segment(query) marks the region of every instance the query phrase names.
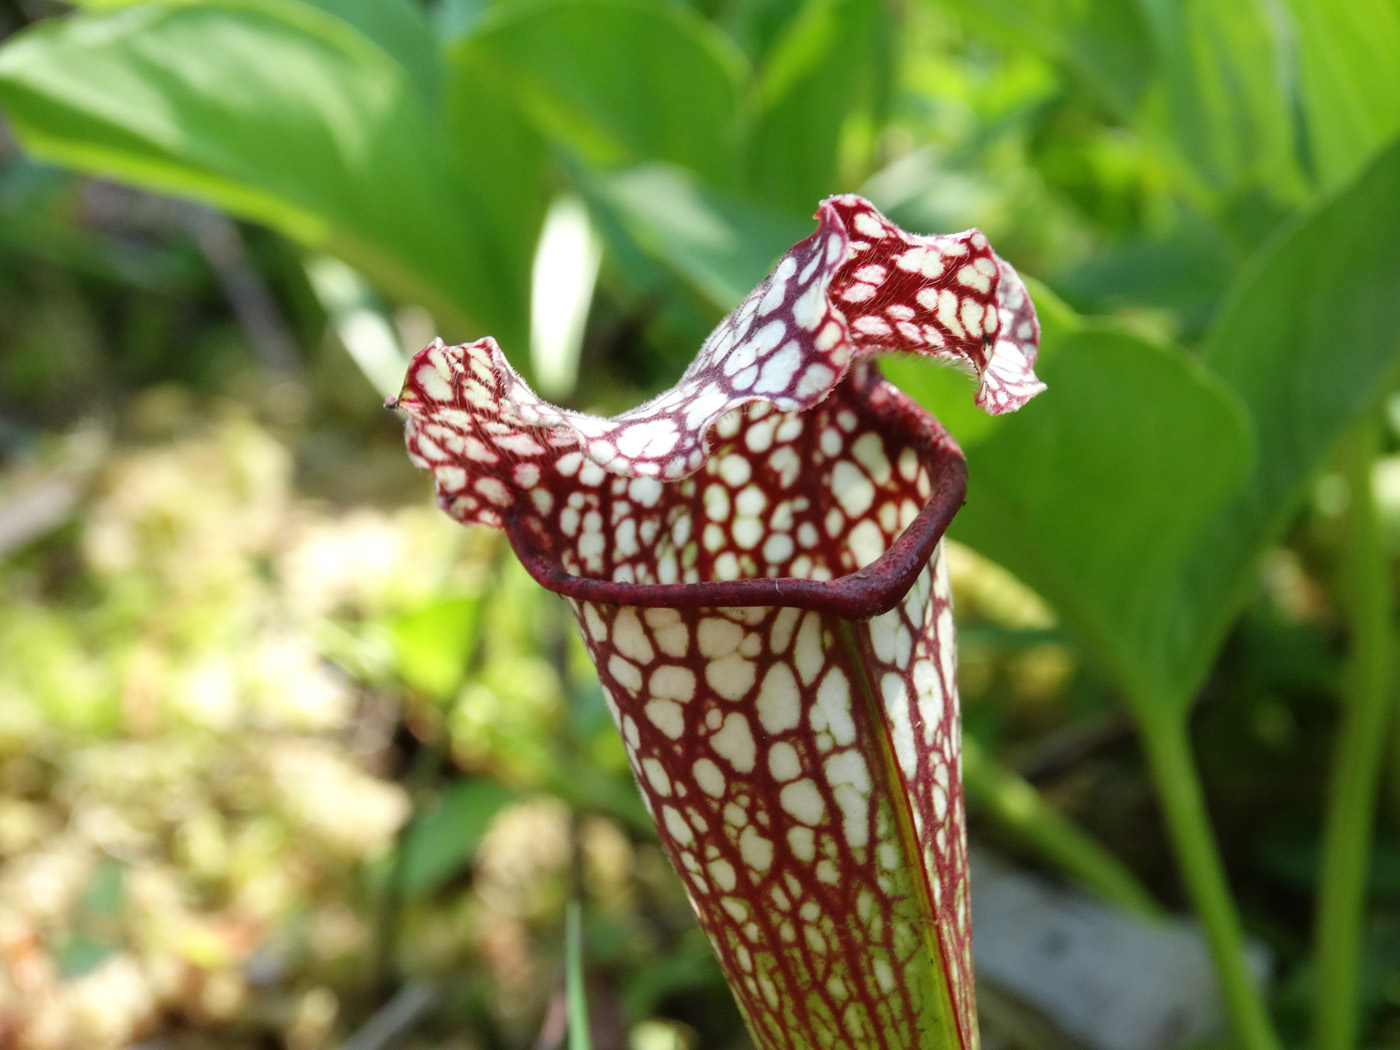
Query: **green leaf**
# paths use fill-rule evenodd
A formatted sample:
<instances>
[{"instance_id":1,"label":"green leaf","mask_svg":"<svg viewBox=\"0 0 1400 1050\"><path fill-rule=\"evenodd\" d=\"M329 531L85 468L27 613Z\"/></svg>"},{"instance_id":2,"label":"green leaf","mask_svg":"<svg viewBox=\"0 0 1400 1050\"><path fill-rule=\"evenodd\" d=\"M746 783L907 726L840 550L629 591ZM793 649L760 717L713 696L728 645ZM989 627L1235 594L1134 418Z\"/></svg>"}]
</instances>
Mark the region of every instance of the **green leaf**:
<instances>
[{"instance_id":1,"label":"green leaf","mask_svg":"<svg viewBox=\"0 0 1400 1050\"><path fill-rule=\"evenodd\" d=\"M1204 0L1138 0L1151 30L1159 73L1145 108L1145 126L1157 132L1159 146L1174 153L1178 163L1223 194L1256 185L1269 187L1283 200L1303 200L1308 192L1301 175L1293 96L1295 89L1286 20L1278 19L1268 0L1215 3Z\"/></svg>"},{"instance_id":2,"label":"green leaf","mask_svg":"<svg viewBox=\"0 0 1400 1050\"><path fill-rule=\"evenodd\" d=\"M1309 483L1327 461L1339 439L1385 392L1395 375L1400 346L1400 146L1398 139L1358 178L1270 248L1238 284L1207 342L1203 360L1242 403L1252 422L1260 454L1240 493L1213 518L1174 589L1160 600L1153 646L1140 670L1160 690L1185 702L1202 681L1234 616L1249 594L1261 554L1282 536Z\"/></svg>"},{"instance_id":3,"label":"green leaf","mask_svg":"<svg viewBox=\"0 0 1400 1050\"><path fill-rule=\"evenodd\" d=\"M88 916L111 918L120 914L127 903L127 868L125 864L109 858L102 861L91 874L81 896L80 905L83 912Z\"/></svg>"},{"instance_id":4,"label":"green leaf","mask_svg":"<svg viewBox=\"0 0 1400 1050\"><path fill-rule=\"evenodd\" d=\"M733 182L736 165L738 84L744 69L743 58L721 34L684 6L643 0L546 0L502 6L491 13L457 47L454 60L472 69L493 91L510 93L548 138L568 144L595 167L616 167L643 161L661 161L681 165L720 185Z\"/></svg>"},{"instance_id":5,"label":"green leaf","mask_svg":"<svg viewBox=\"0 0 1400 1050\"><path fill-rule=\"evenodd\" d=\"M1395 142L1356 181L1267 250L1235 288L1204 349L1209 375L1182 358L1119 336L1087 333L1074 337L1043 370L1049 390L968 451L971 495L953 530L1041 591L1100 653L1138 702L1181 718L1252 586L1260 557L1282 536L1306 489L1342 435L1381 396L1395 375L1400 343L1400 142ZM1246 435L1252 427L1257 455L1249 468Z\"/></svg>"},{"instance_id":6,"label":"green leaf","mask_svg":"<svg viewBox=\"0 0 1400 1050\"><path fill-rule=\"evenodd\" d=\"M373 44L395 59L409 77L415 81L425 101L434 100L437 92L437 65L432 30L421 8L410 0L267 0L262 6L270 10L294 5L321 12L352 27ZM152 0L72 0L73 5L90 11L103 11L152 6ZM205 0L164 0L164 6L199 3Z\"/></svg>"},{"instance_id":7,"label":"green leaf","mask_svg":"<svg viewBox=\"0 0 1400 1050\"><path fill-rule=\"evenodd\" d=\"M731 197L706 189L684 171L662 166L645 166L582 185L579 190L596 206L604 208L652 258L656 259L725 313L732 309L758 284L784 250L814 231L814 221L739 203Z\"/></svg>"},{"instance_id":8,"label":"green leaf","mask_svg":"<svg viewBox=\"0 0 1400 1050\"><path fill-rule=\"evenodd\" d=\"M71 980L92 972L117 953L118 949L111 944L91 938L80 932L69 937L58 946L55 963L62 977Z\"/></svg>"},{"instance_id":9,"label":"green leaf","mask_svg":"<svg viewBox=\"0 0 1400 1050\"><path fill-rule=\"evenodd\" d=\"M1059 276L1056 286L1089 313L1107 313L1125 308L1140 310L1154 308L1169 310L1181 327L1181 340L1196 344L1214 319L1223 290L1228 287L1238 265L1237 253L1220 231L1197 213L1186 213L1177 229L1164 236L1131 236L1101 249L1079 266Z\"/></svg>"},{"instance_id":10,"label":"green leaf","mask_svg":"<svg viewBox=\"0 0 1400 1050\"><path fill-rule=\"evenodd\" d=\"M583 957L582 908L577 898L570 898L566 911L566 992L568 1027L568 1050L592 1050L592 1044L585 981L585 970Z\"/></svg>"},{"instance_id":11,"label":"green leaf","mask_svg":"<svg viewBox=\"0 0 1400 1050\"><path fill-rule=\"evenodd\" d=\"M745 54L756 64L761 64L793 18L800 13L804 0L742 0L742 2L723 4L714 17L715 21Z\"/></svg>"},{"instance_id":12,"label":"green leaf","mask_svg":"<svg viewBox=\"0 0 1400 1050\"><path fill-rule=\"evenodd\" d=\"M528 328L529 283L535 248L548 203L553 172L546 141L517 104L459 46L447 52L442 116L446 144L452 155L451 170L457 173L454 192L473 206L476 240L471 247L512 276L511 295L519 295L520 318L511 330L491 330L503 347L515 352L523 365ZM477 338L481 330L461 333L461 338Z\"/></svg>"},{"instance_id":13,"label":"green leaf","mask_svg":"<svg viewBox=\"0 0 1400 1050\"><path fill-rule=\"evenodd\" d=\"M396 620L390 630L401 676L404 681L433 698L443 700L451 698L462 684L477 639L482 601L480 597L455 597L438 599Z\"/></svg>"},{"instance_id":14,"label":"green leaf","mask_svg":"<svg viewBox=\"0 0 1400 1050\"><path fill-rule=\"evenodd\" d=\"M416 819L407 832L401 848L404 852L399 873L404 892L412 897L433 893L452 879L470 859L495 815L515 798L514 793L496 781L474 778L455 783L435 808Z\"/></svg>"},{"instance_id":15,"label":"green leaf","mask_svg":"<svg viewBox=\"0 0 1400 1050\"><path fill-rule=\"evenodd\" d=\"M435 104L438 97L440 69L435 38L421 6L409 0L296 0L340 20L356 29L367 39L395 60L426 103Z\"/></svg>"},{"instance_id":16,"label":"green leaf","mask_svg":"<svg viewBox=\"0 0 1400 1050\"><path fill-rule=\"evenodd\" d=\"M877 0L818 0L805 6L785 27L770 55L757 89L759 110L747 133L747 160L751 182L762 197L798 212L813 207L818 200L837 191L838 147L844 120L853 110L864 78L870 71L877 24L883 13Z\"/></svg>"},{"instance_id":17,"label":"green leaf","mask_svg":"<svg viewBox=\"0 0 1400 1050\"><path fill-rule=\"evenodd\" d=\"M1349 0L1344 4L1327 0L1287 0L1296 23L1303 105L1307 123L1312 158L1324 187L1332 188L1354 173L1363 162L1400 130L1400 7L1394 0Z\"/></svg>"},{"instance_id":18,"label":"green leaf","mask_svg":"<svg viewBox=\"0 0 1400 1050\"><path fill-rule=\"evenodd\" d=\"M479 204L466 195L418 87L399 63L358 29L306 4L263 0L211 0L197 4L155 4L80 14L36 26L12 39L0 53L0 102L23 145L45 159L213 204L276 228L310 246L338 254L388 290L426 306L440 317L508 334L523 331L528 273L489 253L490 240L480 235Z\"/></svg>"},{"instance_id":19,"label":"green leaf","mask_svg":"<svg viewBox=\"0 0 1400 1050\"><path fill-rule=\"evenodd\" d=\"M1155 615L1160 593L1178 577L1183 560L1209 519L1242 478L1251 451L1247 424L1233 398L1204 370L1180 353L1113 332L1082 332L1063 341L1054 357L1038 369L1049 389L968 450L969 501L954 523L953 535L1006 566L1051 602L1127 685L1138 686L1146 654L1157 643Z\"/></svg>"}]
</instances>

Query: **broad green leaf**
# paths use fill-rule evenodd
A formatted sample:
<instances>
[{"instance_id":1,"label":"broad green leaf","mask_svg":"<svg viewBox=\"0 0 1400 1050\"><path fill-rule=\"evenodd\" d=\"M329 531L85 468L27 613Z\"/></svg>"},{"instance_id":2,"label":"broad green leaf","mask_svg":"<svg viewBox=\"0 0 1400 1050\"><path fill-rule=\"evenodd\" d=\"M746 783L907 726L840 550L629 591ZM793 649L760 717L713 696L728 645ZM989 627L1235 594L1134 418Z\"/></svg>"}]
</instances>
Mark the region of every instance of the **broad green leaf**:
<instances>
[{"instance_id":1,"label":"broad green leaf","mask_svg":"<svg viewBox=\"0 0 1400 1050\"><path fill-rule=\"evenodd\" d=\"M527 272L489 254L489 240L480 235L479 204L465 195L421 97L398 63L358 30L304 3L212 2L160 4L81 14L37 26L13 38L0 53L0 103L21 142L39 157L137 184L202 200L272 226L312 247L338 254L382 286L464 327L495 329L505 337L524 328Z\"/></svg>"},{"instance_id":2,"label":"broad green leaf","mask_svg":"<svg viewBox=\"0 0 1400 1050\"><path fill-rule=\"evenodd\" d=\"M684 171L662 166L645 166L592 182L580 189L595 205L606 208L647 253L724 312L730 311L761 280L784 250L813 231L814 221L739 203L735 199L702 187Z\"/></svg>"},{"instance_id":3,"label":"broad green leaf","mask_svg":"<svg viewBox=\"0 0 1400 1050\"><path fill-rule=\"evenodd\" d=\"M443 41L454 41L469 33L490 7L492 0L439 0L430 7L432 24L439 39Z\"/></svg>"},{"instance_id":4,"label":"broad green leaf","mask_svg":"<svg viewBox=\"0 0 1400 1050\"><path fill-rule=\"evenodd\" d=\"M76 933L66 938L56 946L55 963L62 978L72 980L93 972L120 950L116 945L94 939L82 933Z\"/></svg>"},{"instance_id":5,"label":"broad green leaf","mask_svg":"<svg viewBox=\"0 0 1400 1050\"><path fill-rule=\"evenodd\" d=\"M770 53L757 90L758 111L747 133L747 161L751 183L761 197L797 211L813 207L818 200L837 191L838 146L845 118L853 111L864 78L870 73L878 20L884 16L877 0L817 0L803 8L785 28Z\"/></svg>"},{"instance_id":6,"label":"broad green leaf","mask_svg":"<svg viewBox=\"0 0 1400 1050\"><path fill-rule=\"evenodd\" d=\"M1269 249L1238 284L1208 340L1203 360L1244 405L1252 422L1259 454L1242 490L1217 515L1200 538L1176 587L1162 596L1146 659L1138 671L1167 696L1186 702L1204 677L1229 625L1248 594L1261 555L1282 536L1306 489L1342 436L1388 389L1400 360L1400 140L1396 140L1360 176Z\"/></svg>"},{"instance_id":7,"label":"broad green leaf","mask_svg":"<svg viewBox=\"0 0 1400 1050\"><path fill-rule=\"evenodd\" d=\"M503 347L520 348L526 347L528 290L534 252L549 200L553 170L546 140L522 110L460 46L446 50L442 110L445 141L452 155L451 170L457 173L455 193L475 206L475 249L518 280L521 314L520 324L508 331L482 330L462 333L462 339L494 334Z\"/></svg>"},{"instance_id":8,"label":"broad green leaf","mask_svg":"<svg viewBox=\"0 0 1400 1050\"><path fill-rule=\"evenodd\" d=\"M1277 17L1268 0L1242 0L1221 4L1208 0L1139 0L1153 39L1159 73L1146 105L1145 124L1157 133L1159 146L1174 153L1179 164L1193 169L1204 184L1226 194L1256 185L1270 187L1281 200L1302 200L1307 195L1300 168L1293 95L1295 91L1287 22Z\"/></svg>"},{"instance_id":9,"label":"broad green leaf","mask_svg":"<svg viewBox=\"0 0 1400 1050\"><path fill-rule=\"evenodd\" d=\"M645 161L662 161L684 166L719 184L732 183L736 164L738 84L744 68L743 59L715 29L683 6L642 0L547 0L497 7L456 48L456 61L474 70L492 90L510 93L549 138L567 143L593 166L614 167Z\"/></svg>"},{"instance_id":10,"label":"broad green leaf","mask_svg":"<svg viewBox=\"0 0 1400 1050\"><path fill-rule=\"evenodd\" d=\"M427 102L436 99L438 69L432 32L422 9L411 0L265 0L262 6L271 11L292 6L299 6L323 12L360 32L366 39L395 59ZM94 11L151 6L153 0L74 0L74 6ZM165 5L201 3L205 0L164 0Z\"/></svg>"},{"instance_id":11,"label":"broad green leaf","mask_svg":"<svg viewBox=\"0 0 1400 1050\"><path fill-rule=\"evenodd\" d=\"M409 0L296 0L349 24L395 60L425 101L431 105L436 103L439 89L440 69L435 38L421 5Z\"/></svg>"},{"instance_id":12,"label":"broad green leaf","mask_svg":"<svg viewBox=\"0 0 1400 1050\"><path fill-rule=\"evenodd\" d=\"M1128 685L1137 686L1145 651L1154 645L1158 595L1176 579L1203 526L1243 477L1251 451L1247 424L1233 398L1210 375L1183 354L1113 332L1083 332L1063 341L1054 357L1038 368L1048 390L967 450L969 481L968 502L954 522L953 535L1009 568L1050 602Z\"/></svg>"},{"instance_id":13,"label":"broad green leaf","mask_svg":"<svg viewBox=\"0 0 1400 1050\"><path fill-rule=\"evenodd\" d=\"M1079 266L1059 276L1057 286L1087 313L1107 313L1125 308L1167 310L1178 325L1181 339L1194 344L1203 337L1239 264L1238 252L1216 226L1197 213L1187 212L1176 228L1162 236L1132 236L1105 247Z\"/></svg>"},{"instance_id":14,"label":"broad green leaf","mask_svg":"<svg viewBox=\"0 0 1400 1050\"><path fill-rule=\"evenodd\" d=\"M1307 119L1310 152L1322 184L1329 189L1354 173L1360 164L1400 130L1400 23L1400 4L1393 0L1348 0L1347 4L1328 0L1287 0L1295 20L1304 113Z\"/></svg>"}]
</instances>

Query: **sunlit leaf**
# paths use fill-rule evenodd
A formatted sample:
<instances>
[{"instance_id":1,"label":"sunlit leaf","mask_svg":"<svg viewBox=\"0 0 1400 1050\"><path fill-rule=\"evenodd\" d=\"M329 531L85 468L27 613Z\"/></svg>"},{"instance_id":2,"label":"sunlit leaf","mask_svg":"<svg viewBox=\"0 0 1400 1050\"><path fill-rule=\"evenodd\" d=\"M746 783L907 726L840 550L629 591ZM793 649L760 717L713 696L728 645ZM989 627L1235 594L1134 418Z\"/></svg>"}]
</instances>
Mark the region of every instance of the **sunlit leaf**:
<instances>
[{"instance_id":1,"label":"sunlit leaf","mask_svg":"<svg viewBox=\"0 0 1400 1050\"><path fill-rule=\"evenodd\" d=\"M800 214L777 213L746 204L703 187L681 169L649 165L594 182L591 196L609 209L640 246L719 309L728 309L754 286L786 246L805 235L811 228L810 220Z\"/></svg>"},{"instance_id":2,"label":"sunlit leaf","mask_svg":"<svg viewBox=\"0 0 1400 1050\"><path fill-rule=\"evenodd\" d=\"M873 0L819 0L804 7L784 29L774 45L757 90L759 111L748 132L748 165L755 188L765 198L791 209L806 210L817 200L842 188L836 184L839 140L844 121L856 103L862 83L870 71L881 5Z\"/></svg>"},{"instance_id":3,"label":"sunlit leaf","mask_svg":"<svg viewBox=\"0 0 1400 1050\"><path fill-rule=\"evenodd\" d=\"M511 279L511 294L518 297L520 314L513 329L522 342L527 332L527 306L534 251L550 197L553 174L547 142L518 104L496 85L468 48L453 46L446 50L441 118L446 146L451 153L458 197L473 204L476 242L471 248L497 264ZM462 334L474 336L482 329L473 327ZM437 259L427 259L424 264L435 267Z\"/></svg>"},{"instance_id":4,"label":"sunlit leaf","mask_svg":"<svg viewBox=\"0 0 1400 1050\"><path fill-rule=\"evenodd\" d=\"M420 6L409 0L252 0L244 5L274 11L279 7L298 7L321 11L357 30L365 39L395 59L419 89L425 102L433 100L437 93L437 65L434 54L435 44L429 24ZM112 11L117 9L152 6L152 0L73 0L73 6L92 11Z\"/></svg>"},{"instance_id":5,"label":"sunlit leaf","mask_svg":"<svg viewBox=\"0 0 1400 1050\"><path fill-rule=\"evenodd\" d=\"M652 3L647 0L549 0L496 7L459 45L457 60L475 68L494 91L510 93L549 137L569 144L593 164L612 167L650 159L678 164L721 184L733 181L736 160L738 87L744 60L722 35L681 5Z\"/></svg>"},{"instance_id":6,"label":"sunlit leaf","mask_svg":"<svg viewBox=\"0 0 1400 1050\"><path fill-rule=\"evenodd\" d=\"M1171 584L1204 525L1243 476L1251 447L1244 415L1223 387L1184 355L1121 334L1090 331L1068 338L1040 370L1052 396L1039 398L968 449L969 502L955 521L952 534L1012 570L1051 602L1124 680L1136 684L1155 638L1157 603L1162 590Z\"/></svg>"},{"instance_id":7,"label":"sunlit leaf","mask_svg":"<svg viewBox=\"0 0 1400 1050\"><path fill-rule=\"evenodd\" d=\"M196 198L275 227L304 243L340 255L389 290L423 304L444 318L472 317L477 325L523 329L526 277L488 254L475 201L464 195L421 90L402 65L353 26L305 4L224 1L196 4L157 4L84 14L39 25L9 41L0 57L0 102L21 142L35 155L160 190Z\"/></svg>"},{"instance_id":8,"label":"sunlit leaf","mask_svg":"<svg viewBox=\"0 0 1400 1050\"><path fill-rule=\"evenodd\" d=\"M1161 688L1188 696L1204 675L1233 616L1248 593L1260 556L1280 537L1310 481L1326 461L1340 437L1387 390L1400 357L1400 219L1400 144L1397 140L1352 183L1271 248L1240 281L1206 345L1204 360L1249 412L1260 454L1240 493L1215 518L1198 543L1180 581L1160 601L1150 661L1141 670Z\"/></svg>"},{"instance_id":9,"label":"sunlit leaf","mask_svg":"<svg viewBox=\"0 0 1400 1050\"><path fill-rule=\"evenodd\" d=\"M1322 0L1287 0L1296 24L1303 110L1307 118L1310 153L1324 186L1332 187L1355 172L1357 166L1400 130L1400 6L1392 0L1350 0L1346 4Z\"/></svg>"},{"instance_id":10,"label":"sunlit leaf","mask_svg":"<svg viewBox=\"0 0 1400 1050\"><path fill-rule=\"evenodd\" d=\"M587 318L594 295L603 245L581 202L573 195L562 195L551 204L537 248L532 271L530 358L541 393L556 400L569 396L576 384Z\"/></svg>"},{"instance_id":11,"label":"sunlit leaf","mask_svg":"<svg viewBox=\"0 0 1400 1050\"><path fill-rule=\"evenodd\" d=\"M1288 27L1264 0L1243 0L1233 3L1181 3L1176 0L1145 0L1140 4L1149 26L1159 69L1146 109L1146 126L1156 131L1158 143L1222 195L1255 185L1270 187L1281 199L1300 200L1307 196L1299 165L1299 147L1292 94L1294 87Z\"/></svg>"},{"instance_id":12,"label":"sunlit leaf","mask_svg":"<svg viewBox=\"0 0 1400 1050\"><path fill-rule=\"evenodd\" d=\"M1272 248L1240 282L1206 347L1205 361L1219 381L1180 357L1115 336L1082 334L1045 365L1044 376L1058 397L1041 399L969 450L970 497L954 531L1039 589L1093 644L1138 696L1176 704L1187 702L1213 659L1226 629L1248 592L1260 556L1281 535L1305 488L1343 432L1384 390L1400 351L1400 242L1393 233L1400 221L1400 148L1393 144L1361 178ZM1254 432L1257 457L1248 468L1246 420Z\"/></svg>"}]
</instances>

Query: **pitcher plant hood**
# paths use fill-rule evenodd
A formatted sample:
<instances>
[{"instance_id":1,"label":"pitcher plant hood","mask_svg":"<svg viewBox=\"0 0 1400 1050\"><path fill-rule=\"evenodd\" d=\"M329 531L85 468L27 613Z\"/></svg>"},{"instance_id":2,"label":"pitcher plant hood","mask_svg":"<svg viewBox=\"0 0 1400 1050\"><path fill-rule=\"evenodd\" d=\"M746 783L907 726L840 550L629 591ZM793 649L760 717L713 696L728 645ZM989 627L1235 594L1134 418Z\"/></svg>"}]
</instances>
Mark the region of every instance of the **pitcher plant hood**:
<instances>
[{"instance_id":1,"label":"pitcher plant hood","mask_svg":"<svg viewBox=\"0 0 1400 1050\"><path fill-rule=\"evenodd\" d=\"M993 414L1018 408L1043 388L1033 371L1040 330L1024 284L977 230L942 236L907 235L860 197L841 195L820 204L817 231L788 251L768 277L715 329L675 387L611 420L565 410L538 399L489 338L461 346L430 345L415 357L395 406L406 412L410 458L433 472L439 504L457 521L501 527L534 578L571 601L648 809L761 1049L975 1047L978 1039L973 999L953 624L940 538L964 497L966 470L957 444L927 412L883 379L868 358L907 351L952 361L978 376L976 403Z\"/></svg>"}]
</instances>

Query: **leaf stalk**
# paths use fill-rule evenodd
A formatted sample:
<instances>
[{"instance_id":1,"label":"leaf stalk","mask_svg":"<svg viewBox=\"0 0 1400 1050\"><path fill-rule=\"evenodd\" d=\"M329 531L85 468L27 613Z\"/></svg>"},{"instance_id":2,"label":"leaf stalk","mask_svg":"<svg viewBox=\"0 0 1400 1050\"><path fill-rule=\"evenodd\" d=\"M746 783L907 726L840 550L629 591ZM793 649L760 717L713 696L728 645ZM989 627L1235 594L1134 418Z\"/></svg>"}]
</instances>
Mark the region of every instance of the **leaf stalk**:
<instances>
[{"instance_id":1,"label":"leaf stalk","mask_svg":"<svg viewBox=\"0 0 1400 1050\"><path fill-rule=\"evenodd\" d=\"M1281 1044L1259 987L1248 967L1240 918L1229 889L1222 861L1211 827L1199 776L1192 757L1186 723L1173 713L1188 710L1188 704L1144 697L1137 706L1145 749L1181 871L1196 914L1203 927L1218 974L1226 1008L1238 1045L1244 1050L1280 1050Z\"/></svg>"},{"instance_id":2,"label":"leaf stalk","mask_svg":"<svg viewBox=\"0 0 1400 1050\"><path fill-rule=\"evenodd\" d=\"M1393 692L1389 677L1393 662L1393 629L1388 568L1371 478L1379 446L1376 422L1368 419L1357 429L1346 451L1345 466L1351 496L1344 543L1343 592L1351 645L1342 701L1342 714L1325 819L1321 875L1315 933L1316 982L1312 1041L1319 1050L1356 1045L1359 1007L1357 989L1359 977L1366 878L1383 749Z\"/></svg>"}]
</instances>

